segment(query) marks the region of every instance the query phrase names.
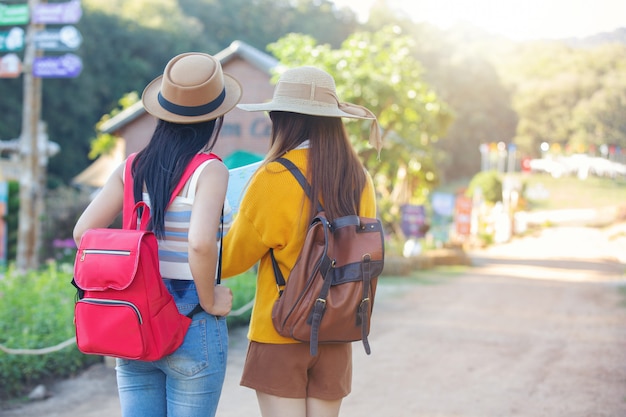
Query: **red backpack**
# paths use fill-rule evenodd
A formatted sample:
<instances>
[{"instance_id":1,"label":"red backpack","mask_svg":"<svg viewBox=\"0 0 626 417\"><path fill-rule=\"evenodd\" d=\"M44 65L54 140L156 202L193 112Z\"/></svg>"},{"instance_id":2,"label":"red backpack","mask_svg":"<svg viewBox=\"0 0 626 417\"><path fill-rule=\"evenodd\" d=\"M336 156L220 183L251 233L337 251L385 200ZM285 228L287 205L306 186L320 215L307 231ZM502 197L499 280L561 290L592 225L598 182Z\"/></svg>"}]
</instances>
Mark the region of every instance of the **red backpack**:
<instances>
[{"instance_id":1,"label":"red backpack","mask_svg":"<svg viewBox=\"0 0 626 417\"><path fill-rule=\"evenodd\" d=\"M154 361L172 353L181 345L191 321L190 317L201 309L198 305L188 316L180 314L173 298L163 283L159 267L158 246L155 234L146 230L149 220L149 207L143 202L134 203L131 166L134 154L128 157L125 169L124 202L124 229L99 228L87 230L81 239L74 264L74 284L78 290L78 299L75 306L75 322L77 345L80 351L87 354L94 354L136 360ZM218 158L215 154L198 154L188 165L170 200L170 204L199 165L208 159ZM141 206L144 212L138 229L138 210Z\"/></svg>"}]
</instances>

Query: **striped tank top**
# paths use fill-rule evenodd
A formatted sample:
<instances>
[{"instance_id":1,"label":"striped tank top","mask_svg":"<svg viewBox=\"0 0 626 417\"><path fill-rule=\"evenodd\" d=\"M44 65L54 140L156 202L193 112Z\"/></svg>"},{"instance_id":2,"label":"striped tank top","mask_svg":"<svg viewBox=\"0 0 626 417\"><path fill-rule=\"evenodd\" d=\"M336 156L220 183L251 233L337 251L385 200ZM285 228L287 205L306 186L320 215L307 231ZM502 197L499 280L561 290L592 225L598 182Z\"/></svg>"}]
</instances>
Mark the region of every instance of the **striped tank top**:
<instances>
[{"instance_id":1,"label":"striped tank top","mask_svg":"<svg viewBox=\"0 0 626 417\"><path fill-rule=\"evenodd\" d=\"M205 162L198 167L185 185L180 195L175 197L172 203L168 208L165 214L165 225L164 223L165 238L158 241L159 251L160 271L163 278L185 280L193 280L188 259L188 232L192 206L194 201L196 188L198 179L203 169L210 163L217 159L212 159ZM143 193L143 201L150 206L150 201L147 193ZM220 243L216 236L216 244Z\"/></svg>"}]
</instances>

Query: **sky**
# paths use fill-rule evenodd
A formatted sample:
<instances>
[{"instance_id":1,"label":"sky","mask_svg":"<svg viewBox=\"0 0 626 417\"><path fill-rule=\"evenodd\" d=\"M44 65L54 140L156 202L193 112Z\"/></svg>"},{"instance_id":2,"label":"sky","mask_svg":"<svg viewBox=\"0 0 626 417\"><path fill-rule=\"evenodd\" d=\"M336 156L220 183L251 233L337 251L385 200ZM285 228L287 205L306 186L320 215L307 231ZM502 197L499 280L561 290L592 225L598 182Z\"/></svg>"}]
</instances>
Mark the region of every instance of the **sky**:
<instances>
[{"instance_id":1,"label":"sky","mask_svg":"<svg viewBox=\"0 0 626 417\"><path fill-rule=\"evenodd\" d=\"M583 37L602 32L612 31L620 27L626 27L626 0L387 0L388 6L404 11L417 22L425 21L445 29L456 23L468 22L489 32L503 35L513 40L551 39L574 37ZM375 0L334 0L335 5L352 7L362 20L366 20L369 8Z\"/></svg>"}]
</instances>

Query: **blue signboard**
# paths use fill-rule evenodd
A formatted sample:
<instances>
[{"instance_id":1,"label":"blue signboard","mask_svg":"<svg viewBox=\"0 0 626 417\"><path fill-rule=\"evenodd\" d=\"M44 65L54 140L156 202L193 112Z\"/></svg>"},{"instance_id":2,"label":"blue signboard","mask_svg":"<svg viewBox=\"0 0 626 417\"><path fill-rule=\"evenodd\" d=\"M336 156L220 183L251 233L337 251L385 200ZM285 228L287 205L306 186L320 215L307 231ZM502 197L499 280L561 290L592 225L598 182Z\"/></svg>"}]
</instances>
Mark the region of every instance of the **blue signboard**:
<instances>
[{"instance_id":1,"label":"blue signboard","mask_svg":"<svg viewBox=\"0 0 626 417\"><path fill-rule=\"evenodd\" d=\"M24 47L24 30L19 27L15 27L5 32L0 32L0 52L14 52L21 51Z\"/></svg>"},{"instance_id":2,"label":"blue signboard","mask_svg":"<svg viewBox=\"0 0 626 417\"><path fill-rule=\"evenodd\" d=\"M32 22L39 24L70 24L78 22L82 15L82 10L80 0L73 0L65 3L45 3L37 5L33 11Z\"/></svg>"},{"instance_id":3,"label":"blue signboard","mask_svg":"<svg viewBox=\"0 0 626 417\"><path fill-rule=\"evenodd\" d=\"M82 70L82 62L81 58L73 54L67 54L59 56L48 56L35 58L33 65L33 76L41 78L73 78L78 76Z\"/></svg>"},{"instance_id":4,"label":"blue signboard","mask_svg":"<svg viewBox=\"0 0 626 417\"><path fill-rule=\"evenodd\" d=\"M60 28L51 29L47 29L36 33L34 39L36 48L45 51L72 51L78 49L82 42L82 36L78 30L73 26L67 26L67 25Z\"/></svg>"},{"instance_id":5,"label":"blue signboard","mask_svg":"<svg viewBox=\"0 0 626 417\"><path fill-rule=\"evenodd\" d=\"M422 205L414 205L406 204L401 206L401 228L404 235L408 238L424 238L427 230L426 223L426 218L425 207Z\"/></svg>"},{"instance_id":6,"label":"blue signboard","mask_svg":"<svg viewBox=\"0 0 626 417\"><path fill-rule=\"evenodd\" d=\"M433 192L431 195L431 203L433 211L431 232L436 242L444 243L448 241L450 228L452 228L455 209L455 195L450 193L440 192Z\"/></svg>"}]
</instances>

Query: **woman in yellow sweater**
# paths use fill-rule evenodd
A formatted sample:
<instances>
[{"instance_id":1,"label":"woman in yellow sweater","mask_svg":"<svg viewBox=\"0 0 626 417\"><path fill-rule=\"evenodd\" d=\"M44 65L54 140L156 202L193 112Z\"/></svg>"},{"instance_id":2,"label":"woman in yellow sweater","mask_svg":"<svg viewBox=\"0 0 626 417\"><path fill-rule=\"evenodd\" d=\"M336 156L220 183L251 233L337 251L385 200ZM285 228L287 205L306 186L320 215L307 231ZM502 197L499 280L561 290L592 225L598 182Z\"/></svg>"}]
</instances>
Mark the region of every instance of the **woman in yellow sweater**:
<instances>
[{"instance_id":1,"label":"woman in yellow sweater","mask_svg":"<svg viewBox=\"0 0 626 417\"><path fill-rule=\"evenodd\" d=\"M263 417L275 416L308 417L338 415L342 399L351 392L352 348L350 343L320 345L318 354L312 358L307 344L279 335L273 326L271 317L272 307L279 296L269 252L271 248L284 277L288 277L302 248L307 228L315 210L294 176L275 159L282 157L290 160L304 173L312 187L312 195L318 196L330 220L351 214L376 218L376 207L373 183L350 143L341 117L373 120L370 142L380 153L381 141L375 115L364 107L338 101L333 78L325 72L313 67L299 67L283 73L275 89L272 101L267 103L239 105L245 111L268 111L272 122L271 145L265 160L251 180L234 221L224 240L223 277L229 277L246 271L259 262L256 295L248 335L250 342L241 384L255 390Z\"/></svg>"}]
</instances>

